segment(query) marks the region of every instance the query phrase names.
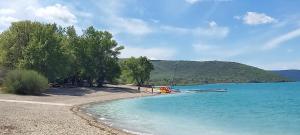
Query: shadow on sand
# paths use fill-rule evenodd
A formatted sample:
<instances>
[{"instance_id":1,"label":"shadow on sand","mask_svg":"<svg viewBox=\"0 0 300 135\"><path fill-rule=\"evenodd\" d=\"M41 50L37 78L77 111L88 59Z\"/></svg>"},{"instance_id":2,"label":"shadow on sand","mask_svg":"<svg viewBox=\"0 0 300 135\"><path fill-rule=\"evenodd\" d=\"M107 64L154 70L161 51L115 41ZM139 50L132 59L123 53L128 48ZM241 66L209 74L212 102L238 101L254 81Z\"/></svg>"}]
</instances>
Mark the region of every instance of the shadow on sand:
<instances>
[{"instance_id":1,"label":"shadow on sand","mask_svg":"<svg viewBox=\"0 0 300 135\"><path fill-rule=\"evenodd\" d=\"M85 94L89 94L100 91L106 92L117 93L125 92L130 93L137 93L139 92L135 89L119 87L110 87L106 86L106 87L97 88L93 87L89 88L90 87L85 87L67 88L50 88L45 92L41 95L40 96L54 95L58 95L75 96L84 96Z\"/></svg>"}]
</instances>

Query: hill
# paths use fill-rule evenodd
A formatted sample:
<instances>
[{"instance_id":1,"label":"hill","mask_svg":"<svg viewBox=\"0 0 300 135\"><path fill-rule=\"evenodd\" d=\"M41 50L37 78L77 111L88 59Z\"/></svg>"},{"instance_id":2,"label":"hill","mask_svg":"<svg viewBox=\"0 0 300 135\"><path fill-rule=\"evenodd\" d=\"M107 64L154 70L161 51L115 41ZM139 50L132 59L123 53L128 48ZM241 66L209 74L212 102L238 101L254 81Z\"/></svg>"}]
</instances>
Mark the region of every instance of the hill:
<instances>
[{"instance_id":1,"label":"hill","mask_svg":"<svg viewBox=\"0 0 300 135\"><path fill-rule=\"evenodd\" d=\"M271 71L267 71L254 67L238 63L233 62L211 61L200 62L198 61L177 61L155 60L151 61L154 66L154 71L151 71L150 84L161 85L170 85L174 76L173 83L179 85L201 84L216 83L232 83L255 82L271 82L294 81L300 81L300 70L289 70ZM0 86L3 78L5 72L0 69Z\"/></svg>"},{"instance_id":2,"label":"hill","mask_svg":"<svg viewBox=\"0 0 300 135\"><path fill-rule=\"evenodd\" d=\"M152 62L154 66L154 71L151 72L150 84L161 85L169 85L172 81L174 75L174 83L178 85L202 84L213 83L233 83L254 82L274 82L289 81L289 80L279 75L272 72L263 70L258 68L242 64L233 62L211 61L200 62L198 61L173 61L157 60L153 60Z\"/></svg>"},{"instance_id":3,"label":"hill","mask_svg":"<svg viewBox=\"0 0 300 135\"><path fill-rule=\"evenodd\" d=\"M294 81L300 81L300 70L275 70L277 71L272 71L275 73L282 76Z\"/></svg>"}]
</instances>

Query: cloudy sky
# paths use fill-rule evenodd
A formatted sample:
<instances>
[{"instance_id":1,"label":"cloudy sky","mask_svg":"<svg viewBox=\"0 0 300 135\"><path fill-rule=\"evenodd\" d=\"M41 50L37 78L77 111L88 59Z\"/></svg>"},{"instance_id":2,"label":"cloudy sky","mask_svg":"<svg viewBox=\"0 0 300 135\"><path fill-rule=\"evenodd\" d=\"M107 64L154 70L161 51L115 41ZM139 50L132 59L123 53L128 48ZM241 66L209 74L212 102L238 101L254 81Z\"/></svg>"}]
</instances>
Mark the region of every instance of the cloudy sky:
<instances>
[{"instance_id":1,"label":"cloudy sky","mask_svg":"<svg viewBox=\"0 0 300 135\"><path fill-rule=\"evenodd\" d=\"M147 56L152 59L181 60L195 60L199 61L212 60L233 61L260 67L266 69L300 69L300 1L292 0L274 0L270 1L252 0L72 0L65 1L59 0L0 0L0 31L7 29L11 22L22 20L30 20L46 22L55 22L63 26L74 25L79 33L84 29L91 25L101 30L107 30L113 33L115 39L126 48L120 57L141 56Z\"/></svg>"}]
</instances>

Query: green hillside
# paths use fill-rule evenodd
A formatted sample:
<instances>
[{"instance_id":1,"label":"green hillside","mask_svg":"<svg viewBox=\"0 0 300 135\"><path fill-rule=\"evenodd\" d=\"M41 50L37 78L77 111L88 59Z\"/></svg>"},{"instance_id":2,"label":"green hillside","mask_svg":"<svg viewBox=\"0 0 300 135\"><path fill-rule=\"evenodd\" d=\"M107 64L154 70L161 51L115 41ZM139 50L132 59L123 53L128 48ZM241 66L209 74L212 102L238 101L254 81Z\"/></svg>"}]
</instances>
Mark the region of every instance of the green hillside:
<instances>
[{"instance_id":1,"label":"green hillside","mask_svg":"<svg viewBox=\"0 0 300 135\"><path fill-rule=\"evenodd\" d=\"M153 60L152 62L154 66L154 71L151 72L150 84L161 85L169 85L172 81L174 75L174 83L178 85L198 84L217 83L225 83L246 82L272 82L289 81L287 79L271 72L267 71L254 67L238 63L232 62L210 61L203 62L193 61L171 61L157 60Z\"/></svg>"}]
</instances>

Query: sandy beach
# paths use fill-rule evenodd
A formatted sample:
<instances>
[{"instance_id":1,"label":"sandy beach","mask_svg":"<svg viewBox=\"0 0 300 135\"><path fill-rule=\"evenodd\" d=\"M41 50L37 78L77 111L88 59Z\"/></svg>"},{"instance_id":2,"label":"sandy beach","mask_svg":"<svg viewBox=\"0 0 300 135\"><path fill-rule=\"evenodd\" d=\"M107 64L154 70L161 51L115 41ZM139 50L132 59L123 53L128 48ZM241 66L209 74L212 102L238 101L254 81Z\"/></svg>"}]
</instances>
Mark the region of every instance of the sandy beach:
<instances>
[{"instance_id":1,"label":"sandy beach","mask_svg":"<svg viewBox=\"0 0 300 135\"><path fill-rule=\"evenodd\" d=\"M85 114L80 111L80 105L82 105L94 102L103 102L111 100L144 96L148 96L152 94L142 92L138 93L134 87L122 86L111 86L113 85L103 88L54 88L50 89L41 96L27 96L8 94L0 94L0 134L7 135L5 134L24 135L59 134L68 135L66 134L87 135L98 134L107 135L118 134L118 135L129 134L122 131L110 127L98 122L91 117Z\"/></svg>"}]
</instances>

